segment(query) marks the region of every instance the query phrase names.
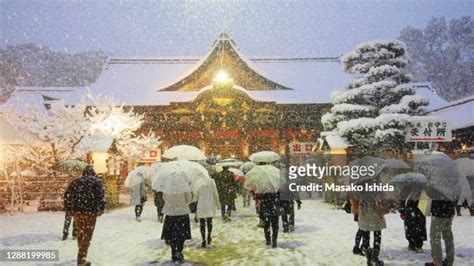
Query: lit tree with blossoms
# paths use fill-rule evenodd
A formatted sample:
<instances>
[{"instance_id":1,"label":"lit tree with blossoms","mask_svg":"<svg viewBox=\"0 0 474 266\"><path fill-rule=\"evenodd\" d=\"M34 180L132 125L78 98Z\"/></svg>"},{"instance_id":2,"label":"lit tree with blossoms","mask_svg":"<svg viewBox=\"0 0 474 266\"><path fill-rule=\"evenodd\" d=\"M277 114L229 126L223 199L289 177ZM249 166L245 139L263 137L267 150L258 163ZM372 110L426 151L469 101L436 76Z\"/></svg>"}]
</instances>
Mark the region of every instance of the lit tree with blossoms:
<instances>
[{"instance_id":1,"label":"lit tree with blossoms","mask_svg":"<svg viewBox=\"0 0 474 266\"><path fill-rule=\"evenodd\" d=\"M140 129L144 121L144 115L135 113L131 107L127 107L123 105L117 105L114 100L110 98L108 99L92 98L92 107L87 111L90 115L91 130L92 136L108 136L115 140L115 144L119 152L123 154L126 158L130 158L134 160L140 159L144 154L147 151L160 145L161 141L157 138L153 132L149 132L146 134L136 135L136 131Z\"/></svg>"},{"instance_id":2,"label":"lit tree with blossoms","mask_svg":"<svg viewBox=\"0 0 474 266\"><path fill-rule=\"evenodd\" d=\"M36 169L44 173L56 175L58 171L60 163L66 160L81 158L89 151L93 149L94 139L105 136L115 139L117 147L125 156L134 159L138 158L146 151L159 145L161 141L152 133L136 136L135 132L140 128L143 122L143 115L134 113L133 109L116 103L113 99L88 96L84 101L73 106L66 105L62 100L49 101L47 110L32 109L27 114L11 114L10 119L24 135L26 142L26 152L22 153L22 159L28 167Z\"/></svg>"},{"instance_id":3,"label":"lit tree with blossoms","mask_svg":"<svg viewBox=\"0 0 474 266\"><path fill-rule=\"evenodd\" d=\"M86 104L78 104L73 107L67 106L62 100L53 101L48 104L48 110L43 110L39 108L33 108L24 114L14 114L10 115L10 119L20 132L22 132L26 143L26 152L24 152L22 158L25 164L44 173L52 174L56 172L57 167L61 161L73 158L77 158L81 156L81 152L79 148L81 142L89 133L89 118L86 114Z\"/></svg>"},{"instance_id":4,"label":"lit tree with blossoms","mask_svg":"<svg viewBox=\"0 0 474 266\"><path fill-rule=\"evenodd\" d=\"M403 150L406 146L404 139L405 128L411 116L423 115L428 104L428 100L415 94L415 90L408 85L410 78L405 69L408 62L405 53L405 46L403 42L396 40L380 40L360 44L355 50L348 53L341 58L344 71L358 76L350 82L344 91L337 91L332 94L332 101L334 105L330 112L323 115L322 122L326 130L333 130L353 144L359 153L376 153L381 150L392 149Z\"/></svg>"}]
</instances>

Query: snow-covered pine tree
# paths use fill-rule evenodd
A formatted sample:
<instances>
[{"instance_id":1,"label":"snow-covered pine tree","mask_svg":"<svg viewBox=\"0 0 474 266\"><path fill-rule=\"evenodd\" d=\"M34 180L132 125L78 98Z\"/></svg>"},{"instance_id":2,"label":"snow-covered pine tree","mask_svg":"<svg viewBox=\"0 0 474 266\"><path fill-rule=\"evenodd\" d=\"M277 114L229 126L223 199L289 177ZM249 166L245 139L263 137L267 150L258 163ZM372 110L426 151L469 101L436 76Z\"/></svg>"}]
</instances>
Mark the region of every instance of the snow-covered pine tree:
<instances>
[{"instance_id":1,"label":"snow-covered pine tree","mask_svg":"<svg viewBox=\"0 0 474 266\"><path fill-rule=\"evenodd\" d=\"M407 84L411 79L406 73L405 68L408 62L405 53L405 46L403 42L396 40L377 40L358 45L355 50L348 53L341 57L341 61L344 71L358 76L350 82L344 91L335 91L331 97L334 105L329 113L323 115L322 122L326 130L335 130L355 146L357 153L376 153L385 149L401 149L405 148L404 139L404 129L410 116L415 116L423 114L429 102L421 96L415 95L415 91Z\"/></svg>"}]
</instances>

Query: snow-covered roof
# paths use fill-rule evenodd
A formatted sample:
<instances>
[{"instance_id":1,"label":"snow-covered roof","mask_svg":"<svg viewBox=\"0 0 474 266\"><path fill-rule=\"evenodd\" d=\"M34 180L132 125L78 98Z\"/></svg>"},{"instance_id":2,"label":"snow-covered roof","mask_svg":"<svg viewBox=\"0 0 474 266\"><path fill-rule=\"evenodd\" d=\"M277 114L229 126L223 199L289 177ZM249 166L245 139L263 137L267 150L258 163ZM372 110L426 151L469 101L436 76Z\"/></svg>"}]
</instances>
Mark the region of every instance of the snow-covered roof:
<instances>
[{"instance_id":1,"label":"snow-covered roof","mask_svg":"<svg viewBox=\"0 0 474 266\"><path fill-rule=\"evenodd\" d=\"M16 87L14 92L8 100L0 107L7 109L14 108L16 112L21 113L26 112L31 107L40 107L45 104L45 100L62 99L67 103L73 104L81 101L87 90L87 87Z\"/></svg>"},{"instance_id":2,"label":"snow-covered roof","mask_svg":"<svg viewBox=\"0 0 474 266\"><path fill-rule=\"evenodd\" d=\"M446 105L448 102L439 96L434 90L429 82L414 82L409 84L416 90L416 94L421 96L429 100L430 102L429 107L428 105L428 110L433 110L441 107Z\"/></svg>"},{"instance_id":3,"label":"snow-covered roof","mask_svg":"<svg viewBox=\"0 0 474 266\"><path fill-rule=\"evenodd\" d=\"M182 64L175 65L171 64L159 64L153 68L148 64L125 64L110 71L110 66L104 72L99 79L91 88L83 87L61 88L49 87L33 90L29 87L19 87L8 101L7 105L19 107L44 104L45 97L62 99L67 103L73 104L81 101L86 94L88 88L93 95L111 96L119 102L129 105L141 106L146 105L167 105L171 102L180 102L193 100L202 91L156 91L167 79L168 75L152 75L153 69L172 70L177 73ZM333 90L344 88L351 77L341 71L339 63L333 62L310 61L292 62L273 62L255 63L263 69L274 76L277 81L282 80L295 90L253 91L247 91L248 95L256 100L265 101L274 101L282 104L303 103L331 103L330 96ZM432 90L428 83L412 83L418 94L430 100L429 110L434 110L448 104Z\"/></svg>"},{"instance_id":4,"label":"snow-covered roof","mask_svg":"<svg viewBox=\"0 0 474 266\"><path fill-rule=\"evenodd\" d=\"M231 76L235 84L245 87L248 90L290 90L292 89L269 79L260 73L252 61L247 58L240 52L235 43L226 33L221 33L208 52L208 53L183 75L170 84L159 90L162 91L197 91L203 87L212 83L215 74L219 71L224 71Z\"/></svg>"},{"instance_id":5,"label":"snow-covered roof","mask_svg":"<svg viewBox=\"0 0 474 266\"><path fill-rule=\"evenodd\" d=\"M474 95L470 96L454 101L450 102L446 105L436 109L432 110L428 115L441 117L447 119L451 122L452 129L459 129L474 126Z\"/></svg>"},{"instance_id":6,"label":"snow-covered roof","mask_svg":"<svg viewBox=\"0 0 474 266\"><path fill-rule=\"evenodd\" d=\"M14 126L13 127L1 113L0 116L0 145L19 145L23 144L23 141L20 134Z\"/></svg>"},{"instance_id":7,"label":"snow-covered roof","mask_svg":"<svg viewBox=\"0 0 474 266\"><path fill-rule=\"evenodd\" d=\"M194 100L200 91L165 91L174 89L180 81L186 80L187 84L192 83L189 77L207 61L213 50L215 54L218 41L225 42L227 49L240 61L239 65L246 69L246 73L254 73L254 84L261 82L276 87L271 90L257 90L243 86L237 80L235 84L243 87L253 99L263 101L273 101L284 104L299 103L331 103L331 93L336 90L343 90L353 77L343 71L337 57L265 58L246 58L243 52L238 49L232 40L225 36L221 36L204 57L199 57L155 58L151 57L120 57L110 58L96 81L89 89L92 94L112 97L121 103L134 106L153 105L168 105L172 102L180 102ZM63 99L66 103L73 104L81 101L87 90L83 87L75 88L51 87L53 88L19 87L8 103L22 105L23 101L43 102L44 96ZM412 83L419 94L430 100L429 110L435 109L447 103L433 91L429 83ZM26 99L27 94L31 94L31 99ZM274 89L279 87L292 89ZM210 84L205 83L202 88Z\"/></svg>"},{"instance_id":8,"label":"snow-covered roof","mask_svg":"<svg viewBox=\"0 0 474 266\"><path fill-rule=\"evenodd\" d=\"M157 91L176 80L180 76L193 67L193 63L170 63L165 61L152 63L125 63L108 65L99 78L90 89L93 94L107 94L129 105L166 105L170 102L178 102L194 99L198 92L194 91L187 92L177 91ZM276 101L282 103L325 103L330 102L330 95L333 90L344 88L351 77L342 71L338 62L318 61L294 61L290 62L278 61L260 61L252 63L259 69L259 73L278 83L294 89L293 90L247 91L255 100Z\"/></svg>"}]
</instances>

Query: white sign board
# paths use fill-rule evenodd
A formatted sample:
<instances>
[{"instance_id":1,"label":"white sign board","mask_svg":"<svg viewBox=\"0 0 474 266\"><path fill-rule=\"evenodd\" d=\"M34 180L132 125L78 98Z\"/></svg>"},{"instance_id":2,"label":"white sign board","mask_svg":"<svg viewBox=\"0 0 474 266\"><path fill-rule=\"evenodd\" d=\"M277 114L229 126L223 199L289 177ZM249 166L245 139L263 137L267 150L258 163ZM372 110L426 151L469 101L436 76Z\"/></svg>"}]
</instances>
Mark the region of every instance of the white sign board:
<instances>
[{"instance_id":1,"label":"white sign board","mask_svg":"<svg viewBox=\"0 0 474 266\"><path fill-rule=\"evenodd\" d=\"M289 148L290 154L307 154L315 152L313 150L313 149L316 145L316 143L310 143L300 142L296 142L298 143L293 143L289 144Z\"/></svg>"},{"instance_id":2,"label":"white sign board","mask_svg":"<svg viewBox=\"0 0 474 266\"><path fill-rule=\"evenodd\" d=\"M143 162L145 163L147 162L152 163L158 161L159 161L160 158L159 153L160 155L160 150L158 149L152 149L147 152L146 152L142 158L140 158L139 162Z\"/></svg>"},{"instance_id":3,"label":"white sign board","mask_svg":"<svg viewBox=\"0 0 474 266\"><path fill-rule=\"evenodd\" d=\"M422 117L420 118L416 118L411 121L407 129L406 138L406 142L448 142L452 141L452 132L449 121L445 119L433 117Z\"/></svg>"}]
</instances>

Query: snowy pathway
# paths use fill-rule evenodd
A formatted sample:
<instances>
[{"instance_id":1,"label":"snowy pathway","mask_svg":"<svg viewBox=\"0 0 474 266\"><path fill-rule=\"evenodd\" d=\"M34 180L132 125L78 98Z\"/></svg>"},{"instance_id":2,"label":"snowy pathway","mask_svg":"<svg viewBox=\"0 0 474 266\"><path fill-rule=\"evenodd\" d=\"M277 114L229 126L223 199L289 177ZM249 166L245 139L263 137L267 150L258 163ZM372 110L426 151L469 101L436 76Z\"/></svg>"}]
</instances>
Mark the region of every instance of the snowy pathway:
<instances>
[{"instance_id":1,"label":"snowy pathway","mask_svg":"<svg viewBox=\"0 0 474 266\"><path fill-rule=\"evenodd\" d=\"M262 229L256 227L257 219L253 208L239 208L233 222L222 224L219 218L214 219L213 247L204 249L200 247L201 240L198 225L193 222L193 240L186 243L184 254L189 265L214 265L218 264L239 265L365 265L365 258L352 255L353 237L357 227L351 216L340 210L336 210L330 205L317 201L304 201L302 210L297 211L296 221L297 229L295 233L287 234L280 233L278 249L267 248L264 244ZM159 238L161 234L161 225L155 221L156 210L150 201L145 207L142 222L138 223L134 220L133 207L128 207L104 214L98 221L88 258L96 265L131 265L170 264L170 249ZM60 249L60 265L75 265L76 249L76 242L72 240L60 241L64 213L57 213L31 213L0 216L0 249ZM421 265L430 260L429 251L429 242L425 242L425 251L419 255L406 250L407 243L404 238L403 225L397 214L388 214L387 219L388 229L383 231L382 250L381 258L389 265ZM468 265L474 263L474 216L455 217L453 225L456 249L456 265Z\"/></svg>"}]
</instances>

